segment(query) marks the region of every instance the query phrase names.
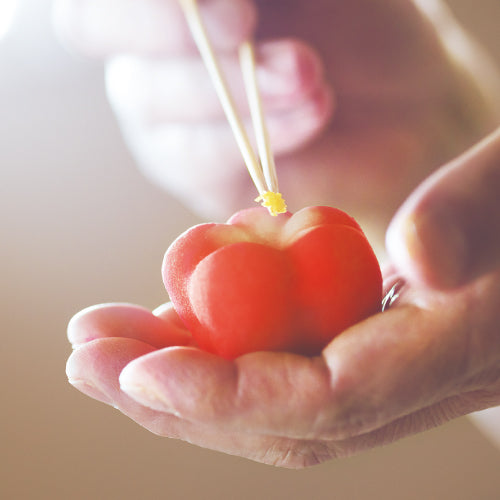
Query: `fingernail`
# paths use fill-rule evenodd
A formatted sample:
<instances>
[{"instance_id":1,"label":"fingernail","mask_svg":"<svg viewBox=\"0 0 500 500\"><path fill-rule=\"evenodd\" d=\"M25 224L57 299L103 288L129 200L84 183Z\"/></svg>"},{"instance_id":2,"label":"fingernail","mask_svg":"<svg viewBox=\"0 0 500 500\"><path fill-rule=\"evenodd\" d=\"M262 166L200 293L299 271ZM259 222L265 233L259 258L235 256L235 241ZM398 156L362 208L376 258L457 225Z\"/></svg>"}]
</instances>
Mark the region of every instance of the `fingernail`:
<instances>
[{"instance_id":1,"label":"fingernail","mask_svg":"<svg viewBox=\"0 0 500 500\"><path fill-rule=\"evenodd\" d=\"M451 288L461 284L466 271L467 253L467 242L464 232L457 222L457 215L445 206L435 207L422 214L416 215L412 214L405 222L404 229L404 234L410 259L417 264L426 282L438 288Z\"/></svg>"},{"instance_id":2,"label":"fingernail","mask_svg":"<svg viewBox=\"0 0 500 500\"><path fill-rule=\"evenodd\" d=\"M114 402L105 394L99 389L98 389L96 385L91 382L87 380L79 379L68 379L70 384L81 392L90 397L94 399L98 400L107 404L114 405Z\"/></svg>"},{"instance_id":3,"label":"fingernail","mask_svg":"<svg viewBox=\"0 0 500 500\"><path fill-rule=\"evenodd\" d=\"M298 49L288 42L273 42L261 46L259 53L259 65L258 70L259 82L263 90L266 94L271 96L275 94L279 96L305 94L309 92L317 85L322 71L317 57L311 52L303 48Z\"/></svg>"}]
</instances>

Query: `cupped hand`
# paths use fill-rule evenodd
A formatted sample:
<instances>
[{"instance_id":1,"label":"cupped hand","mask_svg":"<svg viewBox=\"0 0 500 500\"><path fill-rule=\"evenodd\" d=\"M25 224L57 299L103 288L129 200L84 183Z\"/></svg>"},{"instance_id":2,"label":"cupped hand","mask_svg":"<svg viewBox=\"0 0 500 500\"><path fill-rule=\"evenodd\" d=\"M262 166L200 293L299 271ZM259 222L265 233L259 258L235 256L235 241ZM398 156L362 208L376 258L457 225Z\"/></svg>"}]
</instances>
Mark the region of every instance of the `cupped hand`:
<instances>
[{"instance_id":1,"label":"cupped hand","mask_svg":"<svg viewBox=\"0 0 500 500\"><path fill-rule=\"evenodd\" d=\"M254 34L258 40L259 78L278 167L280 186L292 211L311 204L340 206L358 219L374 243L383 238L385 228L395 210L414 186L438 165L460 152L492 126L494 109L486 89L491 88L490 72L476 48L451 56L446 41L461 39L461 47L469 47L467 38L436 0L431 20L410 1L326 0L263 1L239 0L199 0L209 34L220 57L243 116L249 119L235 51L241 42ZM82 51L107 59L107 90L129 144L147 175L184 201L207 218L226 217L235 210L246 207L255 194L208 77L195 48L176 0L124 0L120 1L57 0L55 22L64 38ZM471 61L465 54L475 53Z\"/></svg>"},{"instance_id":2,"label":"cupped hand","mask_svg":"<svg viewBox=\"0 0 500 500\"><path fill-rule=\"evenodd\" d=\"M108 305L83 311L70 322L69 336L76 348L68 362L67 371L70 382L87 395L114 406L152 432L265 463L288 467L303 467L375 447L430 428L462 415L500 403L500 339L498 333L500 290L500 272L495 272L458 291L444 293L423 291L407 285L400 290L398 300L387 310L345 331L326 348L320 357L312 358L284 353L259 352L245 355L231 362L189 346L189 335L181 332L171 310L168 318L130 305Z\"/></svg>"}]
</instances>

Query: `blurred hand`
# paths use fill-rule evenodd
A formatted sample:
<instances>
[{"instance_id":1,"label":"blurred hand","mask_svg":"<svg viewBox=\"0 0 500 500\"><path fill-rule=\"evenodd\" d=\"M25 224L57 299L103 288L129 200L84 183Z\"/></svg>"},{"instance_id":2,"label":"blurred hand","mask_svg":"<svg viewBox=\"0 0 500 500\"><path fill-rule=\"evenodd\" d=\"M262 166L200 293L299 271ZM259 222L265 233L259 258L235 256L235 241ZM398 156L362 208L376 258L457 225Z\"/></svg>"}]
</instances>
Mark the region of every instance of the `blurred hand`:
<instances>
[{"instance_id":1,"label":"blurred hand","mask_svg":"<svg viewBox=\"0 0 500 500\"><path fill-rule=\"evenodd\" d=\"M493 106L485 90L491 82L486 64L481 66L481 53L468 58L466 49L452 58L446 45L449 37L460 40L462 49L469 48L467 39L447 13L435 1L432 22L411 1L321 0L260 1L244 0L199 0L209 34L221 58L243 116L249 119L235 51L241 42L254 34L258 40L259 78L279 173L280 186L292 212L307 205L331 205L340 207L357 218L374 243L382 243L385 229L395 210L416 185L436 167L456 155L493 127ZM129 145L146 174L203 216L227 218L234 210L249 206L256 194L245 168L176 0L57 0L54 14L61 37L85 53L106 58L107 91Z\"/></svg>"}]
</instances>

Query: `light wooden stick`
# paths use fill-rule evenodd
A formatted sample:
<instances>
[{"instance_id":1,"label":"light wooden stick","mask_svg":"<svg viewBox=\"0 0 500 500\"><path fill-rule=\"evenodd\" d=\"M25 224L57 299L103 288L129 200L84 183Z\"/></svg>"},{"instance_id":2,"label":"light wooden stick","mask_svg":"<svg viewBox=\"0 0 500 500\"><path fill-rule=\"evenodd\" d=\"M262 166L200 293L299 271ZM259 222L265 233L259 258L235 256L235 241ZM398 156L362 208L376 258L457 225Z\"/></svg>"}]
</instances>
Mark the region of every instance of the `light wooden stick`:
<instances>
[{"instance_id":1,"label":"light wooden stick","mask_svg":"<svg viewBox=\"0 0 500 500\"><path fill-rule=\"evenodd\" d=\"M261 98L257 83L255 53L253 42L247 41L241 45L239 52L240 57L240 61L254 129L256 137L258 150L262 167L268 190L277 193L279 190L275 164L270 144L269 136L265 120Z\"/></svg>"},{"instance_id":2,"label":"light wooden stick","mask_svg":"<svg viewBox=\"0 0 500 500\"><path fill-rule=\"evenodd\" d=\"M247 135L243 122L240 117L203 24L198 7L197 0L179 0L196 44L210 76L250 175L259 193L255 201L260 202L274 216L286 212L287 208L282 196L278 191L278 184L274 159L272 154L256 77L255 58L253 43L245 42L240 49L240 61L251 114L257 141L258 150L261 158L260 162L253 149Z\"/></svg>"},{"instance_id":3,"label":"light wooden stick","mask_svg":"<svg viewBox=\"0 0 500 500\"><path fill-rule=\"evenodd\" d=\"M267 191L265 180L261 167L251 145L242 122L230 93L226 82L208 37L201 18L196 0L180 0L189 26L196 44L213 82L218 96L245 162L251 177L260 195Z\"/></svg>"}]
</instances>

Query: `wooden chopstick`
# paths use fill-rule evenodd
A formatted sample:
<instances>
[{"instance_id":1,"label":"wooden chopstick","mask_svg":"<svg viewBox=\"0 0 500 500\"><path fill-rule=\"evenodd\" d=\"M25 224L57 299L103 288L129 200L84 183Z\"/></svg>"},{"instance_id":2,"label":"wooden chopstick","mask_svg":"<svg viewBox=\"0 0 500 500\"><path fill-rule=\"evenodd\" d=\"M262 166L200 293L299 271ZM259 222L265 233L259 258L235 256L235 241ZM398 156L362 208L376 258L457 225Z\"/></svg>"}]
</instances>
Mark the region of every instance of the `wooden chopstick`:
<instances>
[{"instance_id":1,"label":"wooden chopstick","mask_svg":"<svg viewBox=\"0 0 500 500\"><path fill-rule=\"evenodd\" d=\"M256 76L256 66L254 46L251 41L244 42L241 46L239 52L241 68L253 124L260 160L255 153L251 144L240 116L203 23L196 0L179 0L184 12L189 27L212 81L249 173L257 189L259 196L255 201L261 201L263 205L268 208L272 215L285 212L286 206L282 197L278 190L278 183L274 158L272 153Z\"/></svg>"},{"instance_id":2,"label":"wooden chopstick","mask_svg":"<svg viewBox=\"0 0 500 500\"><path fill-rule=\"evenodd\" d=\"M270 144L269 137L264 115L263 108L257 81L256 70L255 52L253 42L247 41L241 45L239 50L240 62L252 119L260 159L268 190L275 192L279 191L275 164Z\"/></svg>"}]
</instances>

